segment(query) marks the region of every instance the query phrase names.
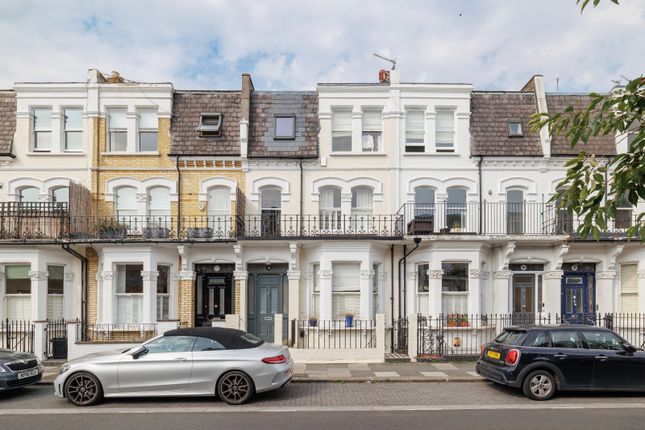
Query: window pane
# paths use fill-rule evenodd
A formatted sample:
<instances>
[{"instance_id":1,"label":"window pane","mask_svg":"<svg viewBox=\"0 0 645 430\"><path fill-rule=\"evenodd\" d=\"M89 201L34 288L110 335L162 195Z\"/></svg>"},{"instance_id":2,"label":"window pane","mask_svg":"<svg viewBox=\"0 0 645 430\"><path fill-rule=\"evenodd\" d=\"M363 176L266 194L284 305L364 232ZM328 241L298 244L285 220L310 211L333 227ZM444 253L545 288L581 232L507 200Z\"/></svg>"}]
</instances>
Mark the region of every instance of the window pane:
<instances>
[{"instance_id":1,"label":"window pane","mask_svg":"<svg viewBox=\"0 0 645 430\"><path fill-rule=\"evenodd\" d=\"M418 264L417 267L417 288L418 292L422 293L429 292L429 278L427 272L429 269L429 264Z\"/></svg>"},{"instance_id":2,"label":"window pane","mask_svg":"<svg viewBox=\"0 0 645 430\"><path fill-rule=\"evenodd\" d=\"M263 188L261 191L261 195L262 209L279 209L281 206L281 191L276 188Z\"/></svg>"},{"instance_id":3,"label":"window pane","mask_svg":"<svg viewBox=\"0 0 645 430\"><path fill-rule=\"evenodd\" d=\"M28 187L21 190L20 191L20 202L30 202L28 203L34 202L38 202L39 200L39 189L34 187Z\"/></svg>"},{"instance_id":4,"label":"window pane","mask_svg":"<svg viewBox=\"0 0 645 430\"><path fill-rule=\"evenodd\" d=\"M337 110L333 111L332 116L332 131L351 131L352 127L352 111L348 109L349 110Z\"/></svg>"},{"instance_id":5,"label":"window pane","mask_svg":"<svg viewBox=\"0 0 645 430\"><path fill-rule=\"evenodd\" d=\"M562 330L552 330L551 333L552 343L552 347L557 348L582 348L582 344L580 340L576 331Z\"/></svg>"},{"instance_id":6,"label":"window pane","mask_svg":"<svg viewBox=\"0 0 645 430\"><path fill-rule=\"evenodd\" d=\"M165 187L155 187L149 190L149 198L150 196L149 207L150 211L165 211L170 212L170 190Z\"/></svg>"},{"instance_id":7,"label":"window pane","mask_svg":"<svg viewBox=\"0 0 645 430\"><path fill-rule=\"evenodd\" d=\"M48 270L49 274L48 279L48 294L58 294L62 295L64 291L64 266L48 266Z\"/></svg>"},{"instance_id":8,"label":"window pane","mask_svg":"<svg viewBox=\"0 0 645 430\"><path fill-rule=\"evenodd\" d=\"M363 112L362 119L362 127L363 131L380 131L382 127L382 112L379 110L367 110Z\"/></svg>"},{"instance_id":9,"label":"window pane","mask_svg":"<svg viewBox=\"0 0 645 430\"><path fill-rule=\"evenodd\" d=\"M466 201L466 190L459 188L448 188L448 195L447 204L461 204L465 205Z\"/></svg>"},{"instance_id":10,"label":"window pane","mask_svg":"<svg viewBox=\"0 0 645 430\"><path fill-rule=\"evenodd\" d=\"M429 205L434 203L435 198L435 194L432 188L423 187L415 188L415 204L427 204Z\"/></svg>"},{"instance_id":11,"label":"window pane","mask_svg":"<svg viewBox=\"0 0 645 430\"><path fill-rule=\"evenodd\" d=\"M136 189L133 187L122 187L117 190L117 200L116 202L117 212L126 211L137 211L136 193Z\"/></svg>"},{"instance_id":12,"label":"window pane","mask_svg":"<svg viewBox=\"0 0 645 430\"><path fill-rule=\"evenodd\" d=\"M437 130L446 131L454 131L454 112L450 110L437 110L436 123Z\"/></svg>"},{"instance_id":13,"label":"window pane","mask_svg":"<svg viewBox=\"0 0 645 430\"><path fill-rule=\"evenodd\" d=\"M139 122L139 129L152 129L156 130L158 128L157 111L153 110L138 110Z\"/></svg>"},{"instance_id":14,"label":"window pane","mask_svg":"<svg viewBox=\"0 0 645 430\"><path fill-rule=\"evenodd\" d=\"M5 266L5 287L6 289L5 294L31 294L31 280L29 276L30 266L28 265L15 265L13 266Z\"/></svg>"},{"instance_id":15,"label":"window pane","mask_svg":"<svg viewBox=\"0 0 645 430\"><path fill-rule=\"evenodd\" d=\"M548 334L545 330L540 332L536 333L535 337L529 346L534 347L542 348L546 348L550 346L550 344Z\"/></svg>"},{"instance_id":16,"label":"window pane","mask_svg":"<svg viewBox=\"0 0 645 430\"><path fill-rule=\"evenodd\" d=\"M82 109L66 109L64 112L64 127L66 131L75 130L82 130L83 126L82 115Z\"/></svg>"},{"instance_id":17,"label":"window pane","mask_svg":"<svg viewBox=\"0 0 645 430\"><path fill-rule=\"evenodd\" d=\"M197 341L195 343L193 348L193 352L211 351L220 350L225 350L224 346L218 342L212 339L200 337L197 337Z\"/></svg>"},{"instance_id":18,"label":"window pane","mask_svg":"<svg viewBox=\"0 0 645 430\"><path fill-rule=\"evenodd\" d=\"M332 292L347 291L359 291L360 285L360 263L332 263Z\"/></svg>"},{"instance_id":19,"label":"window pane","mask_svg":"<svg viewBox=\"0 0 645 430\"><path fill-rule=\"evenodd\" d=\"M213 216L226 215L230 213L230 189L223 187L217 187L209 190L208 195L208 215Z\"/></svg>"},{"instance_id":20,"label":"window pane","mask_svg":"<svg viewBox=\"0 0 645 430\"><path fill-rule=\"evenodd\" d=\"M169 282L169 277L170 267L163 265L157 265L157 269L159 273L157 281L157 294L169 294L169 287L168 289Z\"/></svg>"},{"instance_id":21,"label":"window pane","mask_svg":"<svg viewBox=\"0 0 645 430\"><path fill-rule=\"evenodd\" d=\"M43 109L39 108L33 110L34 120L34 130L51 130L51 115L52 117L51 109Z\"/></svg>"},{"instance_id":22,"label":"window pane","mask_svg":"<svg viewBox=\"0 0 645 430\"><path fill-rule=\"evenodd\" d=\"M372 189L365 187L356 187L352 189L352 208L355 209L372 210L372 203L373 199L372 194Z\"/></svg>"},{"instance_id":23,"label":"window pane","mask_svg":"<svg viewBox=\"0 0 645 430\"><path fill-rule=\"evenodd\" d=\"M127 115L126 110L118 110L112 109L108 111L108 124L110 129L127 129Z\"/></svg>"},{"instance_id":24,"label":"window pane","mask_svg":"<svg viewBox=\"0 0 645 430\"><path fill-rule=\"evenodd\" d=\"M616 350L617 351L624 350L623 341L612 333L603 331L582 331L582 335L590 349Z\"/></svg>"},{"instance_id":25,"label":"window pane","mask_svg":"<svg viewBox=\"0 0 645 430\"><path fill-rule=\"evenodd\" d=\"M510 122L509 125L509 134L512 136L520 136L522 135L522 131L521 124L520 122Z\"/></svg>"},{"instance_id":26,"label":"window pane","mask_svg":"<svg viewBox=\"0 0 645 430\"><path fill-rule=\"evenodd\" d=\"M320 190L320 209L340 209L341 205L341 189L336 187L322 187Z\"/></svg>"},{"instance_id":27,"label":"window pane","mask_svg":"<svg viewBox=\"0 0 645 430\"><path fill-rule=\"evenodd\" d=\"M448 263L444 262L442 265L443 272L442 281L442 292L468 292L468 263Z\"/></svg>"},{"instance_id":28,"label":"window pane","mask_svg":"<svg viewBox=\"0 0 645 430\"><path fill-rule=\"evenodd\" d=\"M148 350L148 354L185 352L190 352L193 348L196 338L192 336L164 336L145 344L145 346Z\"/></svg>"},{"instance_id":29,"label":"window pane","mask_svg":"<svg viewBox=\"0 0 645 430\"><path fill-rule=\"evenodd\" d=\"M114 152L115 151L127 151L127 132L119 132L111 131L109 135L110 142L109 143L109 150Z\"/></svg>"},{"instance_id":30,"label":"window pane","mask_svg":"<svg viewBox=\"0 0 645 430\"><path fill-rule=\"evenodd\" d=\"M275 137L280 137L293 138L295 133L295 117L276 117L275 122Z\"/></svg>"},{"instance_id":31,"label":"window pane","mask_svg":"<svg viewBox=\"0 0 645 430\"><path fill-rule=\"evenodd\" d=\"M157 151L158 135L156 131L152 132L152 131L139 132L139 150L144 152L147 151Z\"/></svg>"},{"instance_id":32,"label":"window pane","mask_svg":"<svg viewBox=\"0 0 645 430\"><path fill-rule=\"evenodd\" d=\"M65 133L65 150L82 150L82 131L69 131Z\"/></svg>"},{"instance_id":33,"label":"window pane","mask_svg":"<svg viewBox=\"0 0 645 430\"><path fill-rule=\"evenodd\" d=\"M119 265L117 268L117 293L126 294L139 294L143 293L143 282L141 274L143 270L143 265Z\"/></svg>"},{"instance_id":34,"label":"window pane","mask_svg":"<svg viewBox=\"0 0 645 430\"><path fill-rule=\"evenodd\" d=\"M51 147L51 132L37 131L34 136L34 149L39 150L49 150Z\"/></svg>"},{"instance_id":35,"label":"window pane","mask_svg":"<svg viewBox=\"0 0 645 430\"><path fill-rule=\"evenodd\" d=\"M332 151L335 152L343 152L343 151L347 152L352 150L352 132L350 131L345 132L341 131L334 131L332 137Z\"/></svg>"},{"instance_id":36,"label":"window pane","mask_svg":"<svg viewBox=\"0 0 645 430\"><path fill-rule=\"evenodd\" d=\"M422 110L415 110L406 112L406 143L410 144L415 143L420 144L424 144L425 115ZM423 146L411 146L406 148L406 152L424 152Z\"/></svg>"},{"instance_id":37,"label":"window pane","mask_svg":"<svg viewBox=\"0 0 645 430\"><path fill-rule=\"evenodd\" d=\"M61 203L68 203L69 201L69 187L59 187L61 188L57 188L52 191L52 199L54 202Z\"/></svg>"}]
</instances>

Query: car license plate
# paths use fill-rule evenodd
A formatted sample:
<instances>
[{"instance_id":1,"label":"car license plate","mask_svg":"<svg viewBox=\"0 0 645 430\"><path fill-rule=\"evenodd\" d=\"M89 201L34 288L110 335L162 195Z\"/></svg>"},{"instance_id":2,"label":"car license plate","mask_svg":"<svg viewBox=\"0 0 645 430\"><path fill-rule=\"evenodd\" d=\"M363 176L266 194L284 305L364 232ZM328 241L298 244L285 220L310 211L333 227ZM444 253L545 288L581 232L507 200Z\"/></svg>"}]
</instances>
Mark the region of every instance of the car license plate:
<instances>
[{"instance_id":1,"label":"car license plate","mask_svg":"<svg viewBox=\"0 0 645 430\"><path fill-rule=\"evenodd\" d=\"M487 356L494 359L500 359L501 354L499 353L501 352L493 351L489 350L488 352L487 350Z\"/></svg>"},{"instance_id":2,"label":"car license plate","mask_svg":"<svg viewBox=\"0 0 645 430\"><path fill-rule=\"evenodd\" d=\"M30 377L35 376L38 374L38 369L36 368L18 373L17 377L19 378L17 379L22 379Z\"/></svg>"}]
</instances>

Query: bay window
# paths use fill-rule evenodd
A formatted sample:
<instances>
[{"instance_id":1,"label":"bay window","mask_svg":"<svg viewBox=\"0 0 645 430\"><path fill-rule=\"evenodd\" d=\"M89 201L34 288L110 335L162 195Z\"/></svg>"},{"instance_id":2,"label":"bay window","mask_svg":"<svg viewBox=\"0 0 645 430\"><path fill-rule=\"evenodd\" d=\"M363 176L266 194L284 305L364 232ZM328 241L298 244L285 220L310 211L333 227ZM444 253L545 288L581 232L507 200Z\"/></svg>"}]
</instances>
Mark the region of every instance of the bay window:
<instances>
[{"instance_id":1,"label":"bay window","mask_svg":"<svg viewBox=\"0 0 645 430\"><path fill-rule=\"evenodd\" d=\"M118 324L139 323L142 321L143 306L143 281L141 273L143 269L143 265L139 264L125 264L116 266L116 321Z\"/></svg>"},{"instance_id":2,"label":"bay window","mask_svg":"<svg viewBox=\"0 0 645 430\"><path fill-rule=\"evenodd\" d=\"M53 320L62 319L64 316L63 302L64 304L64 266L51 265L48 266L47 293L47 320Z\"/></svg>"},{"instance_id":3,"label":"bay window","mask_svg":"<svg viewBox=\"0 0 645 430\"><path fill-rule=\"evenodd\" d=\"M442 313L447 314L467 314L468 288L468 263L450 262L442 262L443 273L442 278Z\"/></svg>"},{"instance_id":4,"label":"bay window","mask_svg":"<svg viewBox=\"0 0 645 430\"><path fill-rule=\"evenodd\" d=\"M31 279L29 275L30 265L7 265L5 268L5 300L6 302L5 315L8 320L31 320Z\"/></svg>"}]
</instances>

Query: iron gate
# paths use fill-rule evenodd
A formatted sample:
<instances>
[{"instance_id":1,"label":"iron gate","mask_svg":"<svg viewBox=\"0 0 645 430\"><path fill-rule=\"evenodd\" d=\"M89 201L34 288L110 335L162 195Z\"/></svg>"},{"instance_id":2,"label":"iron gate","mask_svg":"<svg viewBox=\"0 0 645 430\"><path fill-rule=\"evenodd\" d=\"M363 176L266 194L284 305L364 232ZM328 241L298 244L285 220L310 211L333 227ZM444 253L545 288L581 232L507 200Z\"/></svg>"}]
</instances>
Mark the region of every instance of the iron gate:
<instances>
[{"instance_id":1,"label":"iron gate","mask_svg":"<svg viewBox=\"0 0 645 430\"><path fill-rule=\"evenodd\" d=\"M34 353L34 325L29 321L15 321L6 319L5 321L0 321L0 348L3 348L15 351Z\"/></svg>"},{"instance_id":2,"label":"iron gate","mask_svg":"<svg viewBox=\"0 0 645 430\"><path fill-rule=\"evenodd\" d=\"M392 352L402 354L408 354L408 318L401 318L401 317L393 321L392 328L393 332L392 345Z\"/></svg>"},{"instance_id":3,"label":"iron gate","mask_svg":"<svg viewBox=\"0 0 645 430\"><path fill-rule=\"evenodd\" d=\"M45 330L45 357L49 359L67 359L67 321L62 319L60 320L48 321Z\"/></svg>"}]
</instances>

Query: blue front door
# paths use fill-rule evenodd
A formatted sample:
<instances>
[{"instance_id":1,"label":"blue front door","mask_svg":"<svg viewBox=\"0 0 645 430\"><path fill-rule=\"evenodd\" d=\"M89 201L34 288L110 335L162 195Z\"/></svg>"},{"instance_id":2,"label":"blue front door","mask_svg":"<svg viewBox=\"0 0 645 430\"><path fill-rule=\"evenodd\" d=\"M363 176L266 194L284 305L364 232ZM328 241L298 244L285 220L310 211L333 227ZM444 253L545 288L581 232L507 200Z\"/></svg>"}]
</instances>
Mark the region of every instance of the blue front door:
<instances>
[{"instance_id":1,"label":"blue front door","mask_svg":"<svg viewBox=\"0 0 645 430\"><path fill-rule=\"evenodd\" d=\"M564 322L578 324L586 324L593 323L593 318L589 315L594 313L594 305L595 301L593 285L594 278L592 273L569 272L565 272L563 277L561 291L561 311Z\"/></svg>"}]
</instances>

